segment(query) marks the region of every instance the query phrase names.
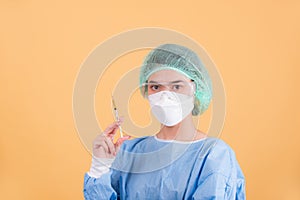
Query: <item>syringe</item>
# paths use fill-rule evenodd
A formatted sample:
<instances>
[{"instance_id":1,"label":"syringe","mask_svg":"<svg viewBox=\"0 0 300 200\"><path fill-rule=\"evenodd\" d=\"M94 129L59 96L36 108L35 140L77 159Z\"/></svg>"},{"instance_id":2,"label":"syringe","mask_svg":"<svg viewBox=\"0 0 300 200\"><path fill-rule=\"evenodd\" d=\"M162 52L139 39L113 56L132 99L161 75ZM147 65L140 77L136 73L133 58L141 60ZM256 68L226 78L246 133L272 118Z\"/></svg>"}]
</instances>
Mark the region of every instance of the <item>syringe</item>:
<instances>
[{"instance_id":1,"label":"syringe","mask_svg":"<svg viewBox=\"0 0 300 200\"><path fill-rule=\"evenodd\" d=\"M118 111L116 107L115 101L114 100L112 95L112 101L115 118L115 120L119 121L119 116ZM121 126L119 126L120 134L121 139L123 136L122 130Z\"/></svg>"}]
</instances>

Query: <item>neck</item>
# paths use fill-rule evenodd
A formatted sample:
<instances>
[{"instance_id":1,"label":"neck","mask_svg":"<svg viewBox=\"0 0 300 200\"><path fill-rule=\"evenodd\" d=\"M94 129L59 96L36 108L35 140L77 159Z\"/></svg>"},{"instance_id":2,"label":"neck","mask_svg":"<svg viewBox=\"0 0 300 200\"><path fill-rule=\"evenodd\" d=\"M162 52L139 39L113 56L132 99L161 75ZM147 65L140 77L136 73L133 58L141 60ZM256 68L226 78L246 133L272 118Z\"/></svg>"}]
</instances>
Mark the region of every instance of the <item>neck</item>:
<instances>
[{"instance_id":1,"label":"neck","mask_svg":"<svg viewBox=\"0 0 300 200\"><path fill-rule=\"evenodd\" d=\"M194 141L197 136L197 130L193 123L192 116L190 113L184 120L177 124L173 126L169 126L161 125L161 129L157 135L158 138L166 140L170 140L189 141Z\"/></svg>"}]
</instances>

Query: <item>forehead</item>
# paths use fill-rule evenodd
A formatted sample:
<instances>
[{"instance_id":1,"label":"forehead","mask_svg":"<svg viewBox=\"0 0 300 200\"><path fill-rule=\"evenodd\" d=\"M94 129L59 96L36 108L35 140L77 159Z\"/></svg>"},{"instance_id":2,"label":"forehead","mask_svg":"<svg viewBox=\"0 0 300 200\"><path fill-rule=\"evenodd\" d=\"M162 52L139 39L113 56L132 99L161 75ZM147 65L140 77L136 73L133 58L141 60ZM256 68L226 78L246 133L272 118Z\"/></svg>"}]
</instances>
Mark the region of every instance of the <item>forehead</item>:
<instances>
[{"instance_id":1,"label":"forehead","mask_svg":"<svg viewBox=\"0 0 300 200\"><path fill-rule=\"evenodd\" d=\"M148 79L148 81L164 82L168 82L180 80L185 81L189 81L190 79L186 76L181 73L174 70L161 70L152 74Z\"/></svg>"}]
</instances>

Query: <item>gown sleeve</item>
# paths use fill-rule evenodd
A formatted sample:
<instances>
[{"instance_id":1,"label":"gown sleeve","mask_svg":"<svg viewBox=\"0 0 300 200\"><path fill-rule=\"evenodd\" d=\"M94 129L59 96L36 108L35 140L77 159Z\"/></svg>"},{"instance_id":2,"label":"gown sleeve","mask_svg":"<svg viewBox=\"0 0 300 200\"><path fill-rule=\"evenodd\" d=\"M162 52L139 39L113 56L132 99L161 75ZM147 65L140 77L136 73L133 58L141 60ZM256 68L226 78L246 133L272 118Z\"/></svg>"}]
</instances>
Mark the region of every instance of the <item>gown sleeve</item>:
<instances>
[{"instance_id":1,"label":"gown sleeve","mask_svg":"<svg viewBox=\"0 0 300 200\"><path fill-rule=\"evenodd\" d=\"M192 197L193 200L242 200L246 200L245 191L245 185L244 176L235 157L235 155L231 148L221 141L218 141L217 143L210 151L206 156L206 161L202 167L199 180L198 185Z\"/></svg>"},{"instance_id":2,"label":"gown sleeve","mask_svg":"<svg viewBox=\"0 0 300 200\"><path fill-rule=\"evenodd\" d=\"M83 192L84 194L84 198L87 200L115 200L119 199L117 184L114 184L115 181L113 179L114 175L114 171L110 169L110 171L102 175L101 177L97 178L89 176L88 173L85 174L84 179L84 188Z\"/></svg>"},{"instance_id":3,"label":"gown sleeve","mask_svg":"<svg viewBox=\"0 0 300 200\"><path fill-rule=\"evenodd\" d=\"M110 165L109 163L109 170L100 170L100 171L104 171L106 173L99 172L99 170L104 160L102 160L102 162L92 162L92 165L90 172L84 174L84 185L83 189L84 197L87 200L118 200L121 198L120 195L119 183L120 179L120 171L118 170L118 166L114 165L114 161L115 162L119 163L121 159L122 161L122 156L120 152L119 152L114 160ZM124 150L124 148L126 141L124 141L124 142L121 146L120 150ZM111 166L113 165L114 167Z\"/></svg>"},{"instance_id":4,"label":"gown sleeve","mask_svg":"<svg viewBox=\"0 0 300 200\"><path fill-rule=\"evenodd\" d=\"M118 185L118 175L119 175L118 171L110 167L115 159L99 158L93 156L90 171L85 174L84 179L84 187L83 191L85 199L88 200L104 199L109 200L114 200L118 199L118 190L119 192Z\"/></svg>"}]
</instances>

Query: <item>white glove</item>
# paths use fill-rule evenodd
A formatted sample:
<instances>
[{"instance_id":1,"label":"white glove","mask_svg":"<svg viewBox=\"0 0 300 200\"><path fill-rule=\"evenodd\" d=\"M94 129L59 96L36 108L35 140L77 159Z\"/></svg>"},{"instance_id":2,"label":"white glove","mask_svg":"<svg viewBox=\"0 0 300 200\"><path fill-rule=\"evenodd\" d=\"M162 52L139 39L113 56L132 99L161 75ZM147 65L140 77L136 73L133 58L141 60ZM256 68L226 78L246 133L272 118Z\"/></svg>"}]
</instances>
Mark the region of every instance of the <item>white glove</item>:
<instances>
[{"instance_id":1,"label":"white glove","mask_svg":"<svg viewBox=\"0 0 300 200\"><path fill-rule=\"evenodd\" d=\"M93 155L92 157L92 161L91 165L90 170L88 173L89 176L91 177L98 178L104 174L108 172L115 158L98 158Z\"/></svg>"}]
</instances>

